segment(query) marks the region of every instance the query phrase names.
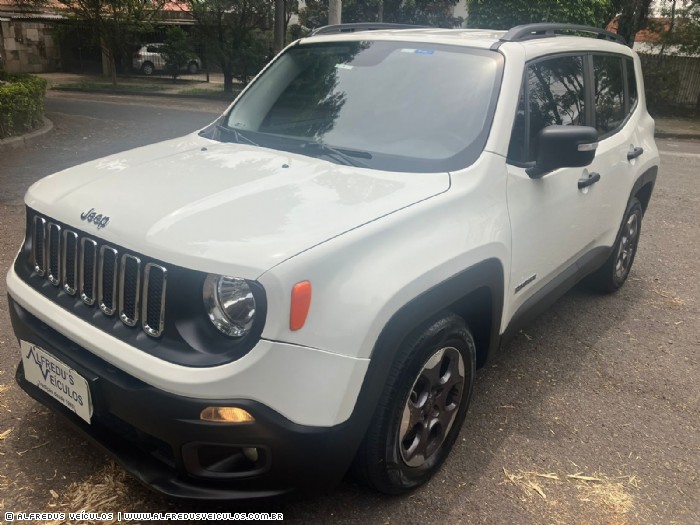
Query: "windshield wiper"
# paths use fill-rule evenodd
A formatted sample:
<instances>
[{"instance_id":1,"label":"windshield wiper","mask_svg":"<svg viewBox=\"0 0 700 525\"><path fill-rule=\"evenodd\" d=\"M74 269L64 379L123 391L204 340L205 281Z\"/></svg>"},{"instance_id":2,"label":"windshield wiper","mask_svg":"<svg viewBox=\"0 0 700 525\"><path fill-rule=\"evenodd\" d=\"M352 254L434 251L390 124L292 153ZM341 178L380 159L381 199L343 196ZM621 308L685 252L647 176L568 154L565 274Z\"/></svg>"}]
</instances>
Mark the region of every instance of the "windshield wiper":
<instances>
[{"instance_id":1,"label":"windshield wiper","mask_svg":"<svg viewBox=\"0 0 700 525\"><path fill-rule=\"evenodd\" d=\"M221 124L217 122L216 127L220 131L232 136L233 136L234 142L239 143L244 143L255 146L259 146L259 145L239 132L237 129L228 127Z\"/></svg>"},{"instance_id":2,"label":"windshield wiper","mask_svg":"<svg viewBox=\"0 0 700 525\"><path fill-rule=\"evenodd\" d=\"M299 147L303 150L307 150L320 152L342 164L348 165L356 167L369 168L367 164L353 157L360 157L368 159L373 158L370 153L362 151L345 149L337 149L321 142L312 141L304 143Z\"/></svg>"}]
</instances>

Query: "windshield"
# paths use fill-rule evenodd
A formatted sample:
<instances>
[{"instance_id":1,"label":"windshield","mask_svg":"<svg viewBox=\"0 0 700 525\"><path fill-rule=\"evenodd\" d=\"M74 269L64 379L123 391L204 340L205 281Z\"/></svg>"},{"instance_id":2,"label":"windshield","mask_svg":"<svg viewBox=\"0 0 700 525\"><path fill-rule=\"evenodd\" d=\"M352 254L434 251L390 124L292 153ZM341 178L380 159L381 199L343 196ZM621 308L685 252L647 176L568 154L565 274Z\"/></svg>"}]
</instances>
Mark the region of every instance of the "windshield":
<instances>
[{"instance_id":1,"label":"windshield","mask_svg":"<svg viewBox=\"0 0 700 525\"><path fill-rule=\"evenodd\" d=\"M455 170L467 166L477 158L487 138L500 80L503 59L498 53L455 46L382 41L353 41L303 44L290 48L271 65L240 98L218 127L221 141L226 139L323 157L339 163L386 170L422 172Z\"/></svg>"}]
</instances>

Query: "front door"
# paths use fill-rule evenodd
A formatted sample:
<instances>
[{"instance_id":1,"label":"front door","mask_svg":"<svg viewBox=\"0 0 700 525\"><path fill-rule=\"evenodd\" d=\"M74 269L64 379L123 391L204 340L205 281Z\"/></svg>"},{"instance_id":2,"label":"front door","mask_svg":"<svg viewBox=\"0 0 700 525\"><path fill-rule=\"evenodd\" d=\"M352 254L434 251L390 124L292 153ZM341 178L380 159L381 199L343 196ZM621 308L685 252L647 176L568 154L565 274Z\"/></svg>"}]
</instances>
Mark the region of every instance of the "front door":
<instances>
[{"instance_id":1,"label":"front door","mask_svg":"<svg viewBox=\"0 0 700 525\"><path fill-rule=\"evenodd\" d=\"M593 172L592 167L557 169L538 179L530 179L524 168L535 159L539 132L549 125L584 125L589 121L592 108L587 107L584 68L587 57L580 55L564 55L547 58L530 63L526 70L508 156L507 198L512 231L512 257L508 307L505 320L509 320L523 303L554 280L574 264L593 244L597 234L598 222L593 215L600 206L602 194L595 184L579 189L579 180L586 180Z\"/></svg>"}]
</instances>

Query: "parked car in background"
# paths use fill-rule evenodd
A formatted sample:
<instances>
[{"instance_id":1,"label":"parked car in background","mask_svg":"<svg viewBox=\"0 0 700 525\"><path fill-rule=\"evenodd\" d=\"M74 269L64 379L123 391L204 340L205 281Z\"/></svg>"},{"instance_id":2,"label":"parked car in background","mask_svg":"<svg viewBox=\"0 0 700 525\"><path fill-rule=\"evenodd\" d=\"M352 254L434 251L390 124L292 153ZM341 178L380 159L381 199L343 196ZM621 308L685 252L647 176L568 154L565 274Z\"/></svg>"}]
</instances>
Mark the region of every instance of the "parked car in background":
<instances>
[{"instance_id":1,"label":"parked car in background","mask_svg":"<svg viewBox=\"0 0 700 525\"><path fill-rule=\"evenodd\" d=\"M167 62L166 57L163 53L163 43L149 43L144 45L134 53L132 59L132 67L145 75L151 75L157 71L162 71L166 70ZM184 69L190 74L197 74L201 69L201 61L197 56L193 55Z\"/></svg>"}]
</instances>

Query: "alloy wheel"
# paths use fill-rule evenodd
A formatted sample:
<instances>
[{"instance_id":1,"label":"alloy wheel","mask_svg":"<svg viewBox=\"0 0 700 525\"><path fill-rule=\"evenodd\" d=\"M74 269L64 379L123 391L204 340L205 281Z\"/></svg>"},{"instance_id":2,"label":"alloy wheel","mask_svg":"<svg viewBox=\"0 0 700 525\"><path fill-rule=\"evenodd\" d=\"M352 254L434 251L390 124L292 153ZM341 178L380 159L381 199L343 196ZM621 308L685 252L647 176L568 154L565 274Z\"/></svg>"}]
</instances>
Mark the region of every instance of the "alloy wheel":
<instances>
[{"instance_id":1,"label":"alloy wheel","mask_svg":"<svg viewBox=\"0 0 700 525\"><path fill-rule=\"evenodd\" d=\"M619 246L615 267L615 274L617 278L621 280L625 278L630 269L635 251L639 233L639 218L636 213L632 213L629 217L623 228L622 235Z\"/></svg>"},{"instance_id":2,"label":"alloy wheel","mask_svg":"<svg viewBox=\"0 0 700 525\"><path fill-rule=\"evenodd\" d=\"M404 407L398 435L400 455L405 464L410 467L419 467L432 458L440 449L454 423L459 407L465 382L465 365L461 354L454 346L439 349L425 362L414 383Z\"/></svg>"}]
</instances>

